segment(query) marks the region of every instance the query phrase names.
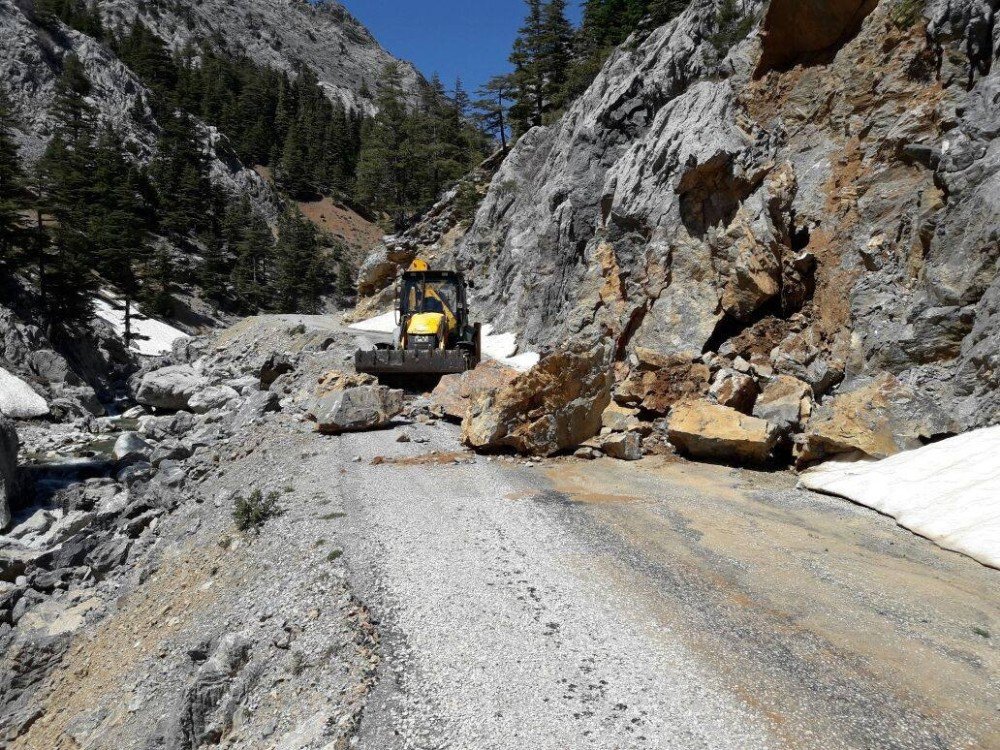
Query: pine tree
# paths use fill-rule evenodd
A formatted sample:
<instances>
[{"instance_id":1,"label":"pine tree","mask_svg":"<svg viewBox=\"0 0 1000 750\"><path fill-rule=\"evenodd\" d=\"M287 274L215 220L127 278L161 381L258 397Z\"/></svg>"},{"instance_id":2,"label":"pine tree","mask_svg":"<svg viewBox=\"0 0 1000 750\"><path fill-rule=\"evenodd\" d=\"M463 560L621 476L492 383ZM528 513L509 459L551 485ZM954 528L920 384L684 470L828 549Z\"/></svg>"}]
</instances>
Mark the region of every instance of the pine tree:
<instances>
[{"instance_id":1,"label":"pine tree","mask_svg":"<svg viewBox=\"0 0 1000 750\"><path fill-rule=\"evenodd\" d=\"M97 286L92 270L98 266L96 247L90 233L91 206L95 203L95 120L93 110L85 98L90 90L90 84L78 59L72 54L65 59L62 75L57 82L51 114L55 122L54 135L38 165L40 201L38 225L42 226L41 213L47 213L52 219L51 243L40 238L36 256L43 313L51 336L75 324L85 322L92 313L92 300Z\"/></svg>"},{"instance_id":2,"label":"pine tree","mask_svg":"<svg viewBox=\"0 0 1000 750\"><path fill-rule=\"evenodd\" d=\"M193 119L183 112L164 118L158 145L158 152L151 166L151 174L159 195L160 223L164 229L182 236L211 230L214 214L213 208L218 199L210 178L209 156L202 138Z\"/></svg>"},{"instance_id":3,"label":"pine tree","mask_svg":"<svg viewBox=\"0 0 1000 750\"><path fill-rule=\"evenodd\" d=\"M5 89L0 86L0 262L14 260L14 249L22 247L27 240L27 230L22 211L25 207L25 176L20 160L19 151L13 136L14 116Z\"/></svg>"},{"instance_id":4,"label":"pine tree","mask_svg":"<svg viewBox=\"0 0 1000 750\"><path fill-rule=\"evenodd\" d=\"M386 212L392 216L397 226L404 224L411 207L411 170L416 161L416 154L410 139L411 130L398 66L394 63L386 66L380 80L377 101L378 113L365 127L362 134L362 145L358 163L356 193L361 202L377 211Z\"/></svg>"},{"instance_id":5,"label":"pine tree","mask_svg":"<svg viewBox=\"0 0 1000 750\"><path fill-rule=\"evenodd\" d=\"M514 43L510 61L514 66L512 77L516 92L515 101L510 113L515 132L518 136L533 127L542 123L545 112L545 82L542 58L544 50L543 6L541 0L525 0L527 7L527 16Z\"/></svg>"},{"instance_id":6,"label":"pine tree","mask_svg":"<svg viewBox=\"0 0 1000 750\"><path fill-rule=\"evenodd\" d=\"M150 224L150 208L147 203L142 177L138 169L126 159L121 149L119 136L109 128L103 132L94 149L94 198L90 208L91 215L87 234L95 246L101 275L115 285L122 296L125 307L125 345L130 346L132 339L132 316L134 303L143 293L138 265L152 253L148 247Z\"/></svg>"},{"instance_id":7,"label":"pine tree","mask_svg":"<svg viewBox=\"0 0 1000 750\"><path fill-rule=\"evenodd\" d=\"M269 276L274 252L274 238L268 225L252 208L246 196L241 201L230 203L223 222L223 231L229 255L233 257L232 278L233 292L242 311L255 314L266 309L271 295Z\"/></svg>"},{"instance_id":8,"label":"pine tree","mask_svg":"<svg viewBox=\"0 0 1000 750\"><path fill-rule=\"evenodd\" d=\"M473 104L477 120L484 131L492 135L500 142L502 150L506 153L508 146L509 112L513 85L509 76L495 76L479 88L476 93L479 98Z\"/></svg>"},{"instance_id":9,"label":"pine tree","mask_svg":"<svg viewBox=\"0 0 1000 750\"><path fill-rule=\"evenodd\" d=\"M278 312L315 314L320 311L322 295L327 283L323 255L315 227L295 208L284 214L279 223L279 237L275 248L276 262L274 288L274 307Z\"/></svg>"},{"instance_id":10,"label":"pine tree","mask_svg":"<svg viewBox=\"0 0 1000 750\"><path fill-rule=\"evenodd\" d=\"M542 15L541 40L541 49L538 63L544 83L543 96L545 113L557 111L565 106L565 89L572 57L572 47L574 39L574 30L566 16L566 0L551 0L544 7Z\"/></svg>"}]
</instances>

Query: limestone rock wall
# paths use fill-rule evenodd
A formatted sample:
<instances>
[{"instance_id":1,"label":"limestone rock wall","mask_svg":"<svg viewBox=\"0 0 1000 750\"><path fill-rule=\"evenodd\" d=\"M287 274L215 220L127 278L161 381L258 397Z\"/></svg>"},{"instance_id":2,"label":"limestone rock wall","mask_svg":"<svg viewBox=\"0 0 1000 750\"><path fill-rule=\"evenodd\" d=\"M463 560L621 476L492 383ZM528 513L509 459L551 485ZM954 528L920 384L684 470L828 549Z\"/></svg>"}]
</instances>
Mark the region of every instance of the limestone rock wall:
<instances>
[{"instance_id":1,"label":"limestone rock wall","mask_svg":"<svg viewBox=\"0 0 1000 750\"><path fill-rule=\"evenodd\" d=\"M498 172L473 226L458 248L459 264L475 282L475 299L484 319L512 321L528 345L557 347L572 339L613 341L619 381L638 365L637 349L665 356L744 358L763 379L786 373L810 383L819 398L886 372L953 415L961 429L991 423L998 415L996 367L1000 297L996 260L1000 254L1000 168L997 1L954 0L929 3L912 13L896 0L848 3L747 3L758 23L745 41L721 53L711 42L719 26L715 0L695 0L680 18L618 50L586 93L556 125L531 131L519 142ZM789 26L832 29L827 15L839 18L834 39L782 35Z\"/></svg>"}]
</instances>

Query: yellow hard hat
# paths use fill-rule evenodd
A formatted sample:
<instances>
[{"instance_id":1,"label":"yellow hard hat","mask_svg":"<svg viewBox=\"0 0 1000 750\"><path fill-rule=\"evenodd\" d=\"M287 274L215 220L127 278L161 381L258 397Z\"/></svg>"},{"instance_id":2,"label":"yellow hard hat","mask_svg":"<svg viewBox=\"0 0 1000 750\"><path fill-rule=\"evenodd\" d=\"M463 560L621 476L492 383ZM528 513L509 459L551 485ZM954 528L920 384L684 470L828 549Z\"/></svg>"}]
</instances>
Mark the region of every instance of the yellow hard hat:
<instances>
[{"instance_id":1,"label":"yellow hard hat","mask_svg":"<svg viewBox=\"0 0 1000 750\"><path fill-rule=\"evenodd\" d=\"M412 272L425 272L430 270L429 264L424 260L420 258L416 258L412 263L408 270Z\"/></svg>"}]
</instances>

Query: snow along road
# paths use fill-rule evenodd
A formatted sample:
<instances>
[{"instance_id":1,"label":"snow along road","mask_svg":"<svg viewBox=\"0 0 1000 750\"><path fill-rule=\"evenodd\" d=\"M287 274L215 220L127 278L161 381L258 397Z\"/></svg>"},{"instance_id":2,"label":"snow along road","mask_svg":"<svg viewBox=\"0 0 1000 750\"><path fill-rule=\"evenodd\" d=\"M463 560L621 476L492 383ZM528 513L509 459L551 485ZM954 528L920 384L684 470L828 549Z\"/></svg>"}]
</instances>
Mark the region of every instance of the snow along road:
<instances>
[{"instance_id":1,"label":"snow along road","mask_svg":"<svg viewBox=\"0 0 1000 750\"><path fill-rule=\"evenodd\" d=\"M337 477L328 485L348 516L342 542L357 592L381 621L383 656L380 678L363 717L358 746L375 750L402 748L601 748L976 748L1000 746L997 637L1000 578L997 573L912 535L870 510L794 489L794 478L658 460L635 464L567 459L537 465L460 453L454 427L416 425L385 432L328 438L326 447L300 468L307 475ZM400 431L431 442L396 443Z\"/></svg>"}]
</instances>

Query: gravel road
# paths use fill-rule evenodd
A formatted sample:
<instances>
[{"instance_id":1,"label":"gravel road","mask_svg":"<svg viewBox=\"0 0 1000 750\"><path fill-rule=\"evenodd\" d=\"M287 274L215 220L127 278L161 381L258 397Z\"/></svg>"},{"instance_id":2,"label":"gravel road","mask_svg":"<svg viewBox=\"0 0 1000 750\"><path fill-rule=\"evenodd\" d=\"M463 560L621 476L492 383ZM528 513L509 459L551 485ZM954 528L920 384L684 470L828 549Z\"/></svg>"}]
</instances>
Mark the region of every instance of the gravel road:
<instances>
[{"instance_id":1,"label":"gravel road","mask_svg":"<svg viewBox=\"0 0 1000 750\"><path fill-rule=\"evenodd\" d=\"M1000 746L997 634L997 573L913 536L883 517L840 501L797 492L792 477L646 460L640 465L562 460L530 466L506 457L489 460L461 453L453 427L416 425L386 432L332 438L304 471L341 473L337 491L349 524L342 538L354 587L381 622L382 660L380 677L362 720L358 746L375 749L406 748L980 748ZM395 442L401 432L430 442Z\"/></svg>"}]
</instances>

